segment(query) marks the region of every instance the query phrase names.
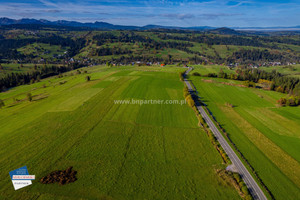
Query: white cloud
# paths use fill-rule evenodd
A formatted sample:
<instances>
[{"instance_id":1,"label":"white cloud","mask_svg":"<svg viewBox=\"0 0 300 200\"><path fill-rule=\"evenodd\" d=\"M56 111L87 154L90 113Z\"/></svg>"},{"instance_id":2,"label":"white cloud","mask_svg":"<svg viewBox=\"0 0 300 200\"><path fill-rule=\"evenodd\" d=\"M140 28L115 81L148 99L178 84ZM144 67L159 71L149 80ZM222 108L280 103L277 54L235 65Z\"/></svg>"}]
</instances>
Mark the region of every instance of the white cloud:
<instances>
[{"instance_id":1,"label":"white cloud","mask_svg":"<svg viewBox=\"0 0 300 200\"><path fill-rule=\"evenodd\" d=\"M127 25L141 25L154 24L178 26L200 26L204 25L213 26L242 26L246 23L254 26L263 22L263 18L267 15L276 15L283 18L290 23L285 25L298 25L297 16L299 16L299 3L281 3L283 4L268 3L256 0L235 0L231 1L227 0L198 1L194 0L190 1L186 0L177 1L163 0L165 1L157 0L152 1L148 0L137 1L121 0L106 0L72 1L42 0L35 4L25 3L10 3L9 0L5 0L1 3L0 10L0 15L12 18L30 17L40 19L42 18L52 20L75 20L85 22L101 21L105 21L116 24ZM250 20L246 22L240 18L243 13L243 19L256 17L262 20ZM270 23L269 21L264 23Z\"/></svg>"}]
</instances>

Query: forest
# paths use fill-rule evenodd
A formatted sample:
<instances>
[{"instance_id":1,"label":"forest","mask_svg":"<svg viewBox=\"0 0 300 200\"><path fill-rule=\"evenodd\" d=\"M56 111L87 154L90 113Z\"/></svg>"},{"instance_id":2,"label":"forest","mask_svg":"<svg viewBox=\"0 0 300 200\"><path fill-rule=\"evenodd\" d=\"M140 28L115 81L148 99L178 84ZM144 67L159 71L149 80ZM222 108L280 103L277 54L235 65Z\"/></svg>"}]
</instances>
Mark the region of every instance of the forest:
<instances>
[{"instance_id":1,"label":"forest","mask_svg":"<svg viewBox=\"0 0 300 200\"><path fill-rule=\"evenodd\" d=\"M54 65L50 66L44 65L42 68L34 70L34 71L26 73L14 73L6 74L4 77L0 78L0 92L5 91L9 88L10 88L21 85L38 82L42 79L53 76L58 75L62 73L83 67L83 65L78 63L72 63L71 65L63 66L56 66Z\"/></svg>"}]
</instances>

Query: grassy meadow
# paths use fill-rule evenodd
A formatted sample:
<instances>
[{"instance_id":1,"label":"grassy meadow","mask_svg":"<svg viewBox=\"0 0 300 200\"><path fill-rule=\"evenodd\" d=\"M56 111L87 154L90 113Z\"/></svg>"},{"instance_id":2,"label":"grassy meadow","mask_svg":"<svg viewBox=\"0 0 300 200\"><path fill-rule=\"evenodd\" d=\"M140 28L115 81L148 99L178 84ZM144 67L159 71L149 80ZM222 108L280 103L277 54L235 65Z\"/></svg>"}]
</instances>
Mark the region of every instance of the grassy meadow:
<instances>
[{"instance_id":1,"label":"grassy meadow","mask_svg":"<svg viewBox=\"0 0 300 200\"><path fill-rule=\"evenodd\" d=\"M222 82L228 82L228 80L220 79L213 79L202 77L190 76L190 77L198 91L200 96L217 120L229 135L232 140L250 163L262 180L272 193L276 199L293 199L300 196L300 107L278 107L275 101L286 94L250 88L246 88L222 84ZM226 106L226 103L232 104L233 107Z\"/></svg>"},{"instance_id":2,"label":"grassy meadow","mask_svg":"<svg viewBox=\"0 0 300 200\"><path fill-rule=\"evenodd\" d=\"M3 69L0 69L0 78L6 75L6 74L15 73L23 73L30 72L34 70L34 64L23 64L21 67L21 64L15 63L4 64L2 63L1 65ZM37 66L41 66L43 65L39 65Z\"/></svg>"},{"instance_id":3,"label":"grassy meadow","mask_svg":"<svg viewBox=\"0 0 300 200\"><path fill-rule=\"evenodd\" d=\"M226 73L228 74L235 73L235 70L232 70L228 68L230 67L219 65L196 65L192 67L194 68L193 71L191 73L197 72L201 74L202 75L207 75L209 73L214 73L218 74L219 73L221 69Z\"/></svg>"},{"instance_id":4,"label":"grassy meadow","mask_svg":"<svg viewBox=\"0 0 300 200\"><path fill-rule=\"evenodd\" d=\"M275 70L282 74L289 76L296 77L300 78L300 64L295 64L297 65L283 66L278 66L264 67L260 67L260 69L270 72L273 70Z\"/></svg>"},{"instance_id":5,"label":"grassy meadow","mask_svg":"<svg viewBox=\"0 0 300 200\"><path fill-rule=\"evenodd\" d=\"M161 105L114 104L114 100L141 99L183 100L183 83L179 81L178 72L185 69L173 67L127 67L109 68L101 66L86 68L88 73L77 74L73 72L65 73L62 78L52 77L33 84L20 86L0 94L0 99L4 99L5 107L0 110L0 179L0 199L142 199L240 199L236 190L227 184L217 176L216 169L220 169L225 167L220 156L211 144L207 136L197 125L197 120L194 112L186 104L182 105L175 104ZM52 171L65 169L72 165L78 172L76 182L61 186L57 184L43 185L37 181ZM27 165L30 174L37 175L31 186L14 191L8 172L15 169ZM33 96L33 101L29 102L25 97L29 91ZM91 76L91 81L84 80L87 75Z\"/></svg>"},{"instance_id":6,"label":"grassy meadow","mask_svg":"<svg viewBox=\"0 0 300 200\"><path fill-rule=\"evenodd\" d=\"M24 55L28 55L31 54L31 55L43 58L49 58L53 57L54 54L59 55L64 55L64 54L67 50L68 49L59 45L54 45L39 43L32 43L34 44L29 44L18 49L18 51L24 54Z\"/></svg>"}]
</instances>

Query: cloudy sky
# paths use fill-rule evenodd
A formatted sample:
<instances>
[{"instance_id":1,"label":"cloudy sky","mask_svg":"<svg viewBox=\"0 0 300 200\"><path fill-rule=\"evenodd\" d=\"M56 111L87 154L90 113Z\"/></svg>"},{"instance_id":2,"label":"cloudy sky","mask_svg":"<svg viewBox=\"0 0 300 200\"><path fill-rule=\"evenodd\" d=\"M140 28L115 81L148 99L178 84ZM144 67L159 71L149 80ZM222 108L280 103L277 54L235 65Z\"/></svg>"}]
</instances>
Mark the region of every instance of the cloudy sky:
<instances>
[{"instance_id":1,"label":"cloudy sky","mask_svg":"<svg viewBox=\"0 0 300 200\"><path fill-rule=\"evenodd\" d=\"M194 26L237 27L251 27L260 26L264 27L277 26L291 26L300 25L300 0L244 0L240 1L216 0L206 0L202 1L196 0L176 0L172 1L166 0L156 0L152 1L146 0L90 0L86 1L78 0L68 0L64 1L52 0L31 0L27 1L13 0L0 0L0 17L7 17L15 19L25 18L46 19L53 21L56 20L71 20L83 22L89 22L102 21L122 25L136 25L141 26L151 24L188 27L189 26Z\"/></svg>"}]
</instances>

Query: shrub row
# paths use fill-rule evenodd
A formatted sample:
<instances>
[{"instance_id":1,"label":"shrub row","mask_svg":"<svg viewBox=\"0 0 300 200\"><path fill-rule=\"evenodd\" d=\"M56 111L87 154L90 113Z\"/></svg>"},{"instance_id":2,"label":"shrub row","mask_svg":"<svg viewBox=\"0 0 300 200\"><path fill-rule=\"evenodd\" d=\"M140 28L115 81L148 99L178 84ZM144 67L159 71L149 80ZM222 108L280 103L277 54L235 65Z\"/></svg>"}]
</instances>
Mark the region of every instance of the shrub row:
<instances>
[{"instance_id":1,"label":"shrub row","mask_svg":"<svg viewBox=\"0 0 300 200\"><path fill-rule=\"evenodd\" d=\"M228 183L232 185L233 185L234 189L235 187L236 189L242 198L246 200L252 200L253 198L250 193L248 189L240 175L237 173L232 172L222 169L221 170L217 170L217 174L224 180Z\"/></svg>"},{"instance_id":2,"label":"shrub row","mask_svg":"<svg viewBox=\"0 0 300 200\"><path fill-rule=\"evenodd\" d=\"M201 74L197 72L193 72L193 76L201 76Z\"/></svg>"},{"instance_id":3,"label":"shrub row","mask_svg":"<svg viewBox=\"0 0 300 200\"><path fill-rule=\"evenodd\" d=\"M184 75L186 71L182 72L180 72L179 75L181 81L184 81Z\"/></svg>"},{"instance_id":4,"label":"shrub row","mask_svg":"<svg viewBox=\"0 0 300 200\"><path fill-rule=\"evenodd\" d=\"M277 103L281 106L296 106L300 105L300 96L296 96L292 95L286 98L283 97L278 100Z\"/></svg>"},{"instance_id":5,"label":"shrub row","mask_svg":"<svg viewBox=\"0 0 300 200\"><path fill-rule=\"evenodd\" d=\"M188 104L195 112L199 122L199 125L203 127L209 138L209 139L214 146L220 154L224 162L228 164L231 164L231 161L226 153L219 143L218 141L212 132L209 128L203 117L202 117L197 108L194 100L187 87L185 86L183 91L185 99Z\"/></svg>"}]
</instances>

